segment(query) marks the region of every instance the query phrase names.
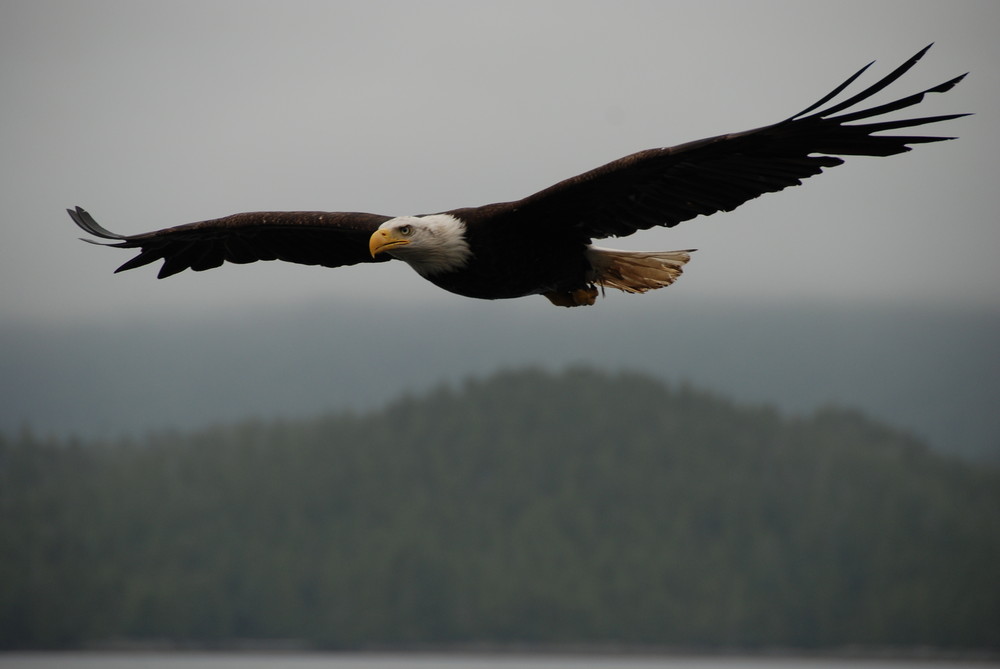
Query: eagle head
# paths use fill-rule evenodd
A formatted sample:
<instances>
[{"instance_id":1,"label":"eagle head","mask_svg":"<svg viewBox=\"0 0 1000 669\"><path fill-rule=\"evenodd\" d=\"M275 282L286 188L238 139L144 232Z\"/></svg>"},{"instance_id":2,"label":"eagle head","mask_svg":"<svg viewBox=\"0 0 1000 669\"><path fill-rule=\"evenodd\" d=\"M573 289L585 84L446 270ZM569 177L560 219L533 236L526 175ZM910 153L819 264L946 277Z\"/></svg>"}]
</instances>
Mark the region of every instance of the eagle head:
<instances>
[{"instance_id":1,"label":"eagle head","mask_svg":"<svg viewBox=\"0 0 1000 669\"><path fill-rule=\"evenodd\" d=\"M406 216L393 218L382 223L369 239L369 248L373 258L382 252L409 264L419 273L425 276L458 269L467 263L472 254L466 236L466 226L460 219L449 214L435 214L424 216Z\"/></svg>"}]
</instances>

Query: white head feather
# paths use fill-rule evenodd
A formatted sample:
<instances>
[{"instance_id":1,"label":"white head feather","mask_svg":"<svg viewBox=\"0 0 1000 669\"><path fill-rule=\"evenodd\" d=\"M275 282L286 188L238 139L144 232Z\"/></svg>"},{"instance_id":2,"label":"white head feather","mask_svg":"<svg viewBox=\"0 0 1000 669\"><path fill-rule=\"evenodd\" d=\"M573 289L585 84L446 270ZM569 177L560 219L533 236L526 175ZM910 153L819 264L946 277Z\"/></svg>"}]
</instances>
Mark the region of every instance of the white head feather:
<instances>
[{"instance_id":1,"label":"white head feather","mask_svg":"<svg viewBox=\"0 0 1000 669\"><path fill-rule=\"evenodd\" d=\"M391 231L394 236L408 239L410 243L395 247L387 251L392 256L406 262L420 274L426 276L457 269L465 265L472 254L465 236L465 225L460 219L448 214L435 214L423 216L403 216L390 219L380 225L379 230Z\"/></svg>"}]
</instances>

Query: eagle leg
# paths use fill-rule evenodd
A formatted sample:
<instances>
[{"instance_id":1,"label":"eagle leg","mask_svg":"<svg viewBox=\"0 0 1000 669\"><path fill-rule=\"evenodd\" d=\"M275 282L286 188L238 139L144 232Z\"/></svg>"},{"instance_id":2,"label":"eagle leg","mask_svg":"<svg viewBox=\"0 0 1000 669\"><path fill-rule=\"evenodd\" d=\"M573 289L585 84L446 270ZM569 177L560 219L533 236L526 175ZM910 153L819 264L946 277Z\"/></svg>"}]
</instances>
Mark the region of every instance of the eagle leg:
<instances>
[{"instance_id":1,"label":"eagle leg","mask_svg":"<svg viewBox=\"0 0 1000 669\"><path fill-rule=\"evenodd\" d=\"M551 291L542 294L552 303L557 306L569 307L580 306L589 306L595 304L598 294L598 290L593 284L586 287L571 291Z\"/></svg>"}]
</instances>

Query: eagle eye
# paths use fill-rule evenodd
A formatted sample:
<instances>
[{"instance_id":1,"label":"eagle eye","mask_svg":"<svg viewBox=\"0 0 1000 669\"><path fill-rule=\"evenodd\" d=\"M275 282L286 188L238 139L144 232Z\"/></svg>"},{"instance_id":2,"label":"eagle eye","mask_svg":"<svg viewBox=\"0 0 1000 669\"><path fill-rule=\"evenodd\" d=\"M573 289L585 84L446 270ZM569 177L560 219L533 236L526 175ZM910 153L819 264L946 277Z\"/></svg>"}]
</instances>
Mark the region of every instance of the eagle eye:
<instances>
[{"instance_id":1,"label":"eagle eye","mask_svg":"<svg viewBox=\"0 0 1000 669\"><path fill-rule=\"evenodd\" d=\"M409 236L412 231L411 225L403 225L398 228L399 233L404 236Z\"/></svg>"}]
</instances>

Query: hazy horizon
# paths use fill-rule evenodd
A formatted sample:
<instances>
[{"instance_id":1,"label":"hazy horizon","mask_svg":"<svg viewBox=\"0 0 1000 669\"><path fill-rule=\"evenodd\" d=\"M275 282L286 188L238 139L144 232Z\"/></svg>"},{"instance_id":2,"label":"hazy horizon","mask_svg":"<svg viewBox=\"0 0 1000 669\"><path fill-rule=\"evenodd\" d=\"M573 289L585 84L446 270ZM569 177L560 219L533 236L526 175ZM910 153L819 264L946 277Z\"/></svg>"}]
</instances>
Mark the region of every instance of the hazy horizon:
<instances>
[{"instance_id":1,"label":"hazy horizon","mask_svg":"<svg viewBox=\"0 0 1000 669\"><path fill-rule=\"evenodd\" d=\"M643 296L610 296L602 307L609 318L593 320L584 309L556 310L543 301L396 305L318 300L263 309L233 306L196 317L121 317L113 323L0 325L0 433L12 434L27 426L40 436L113 437L164 429L185 430L250 419L298 419L343 410L370 412L405 394L514 369L537 368L556 371L572 366L640 372L671 384L685 383L743 404L772 406L788 415L806 416L829 405L858 410L892 427L907 430L939 451L996 461L1000 458L1000 418L994 406L1000 383L1000 316L955 308L916 308L827 304L769 305L690 299L678 292L665 312L645 310Z\"/></svg>"}]
</instances>

